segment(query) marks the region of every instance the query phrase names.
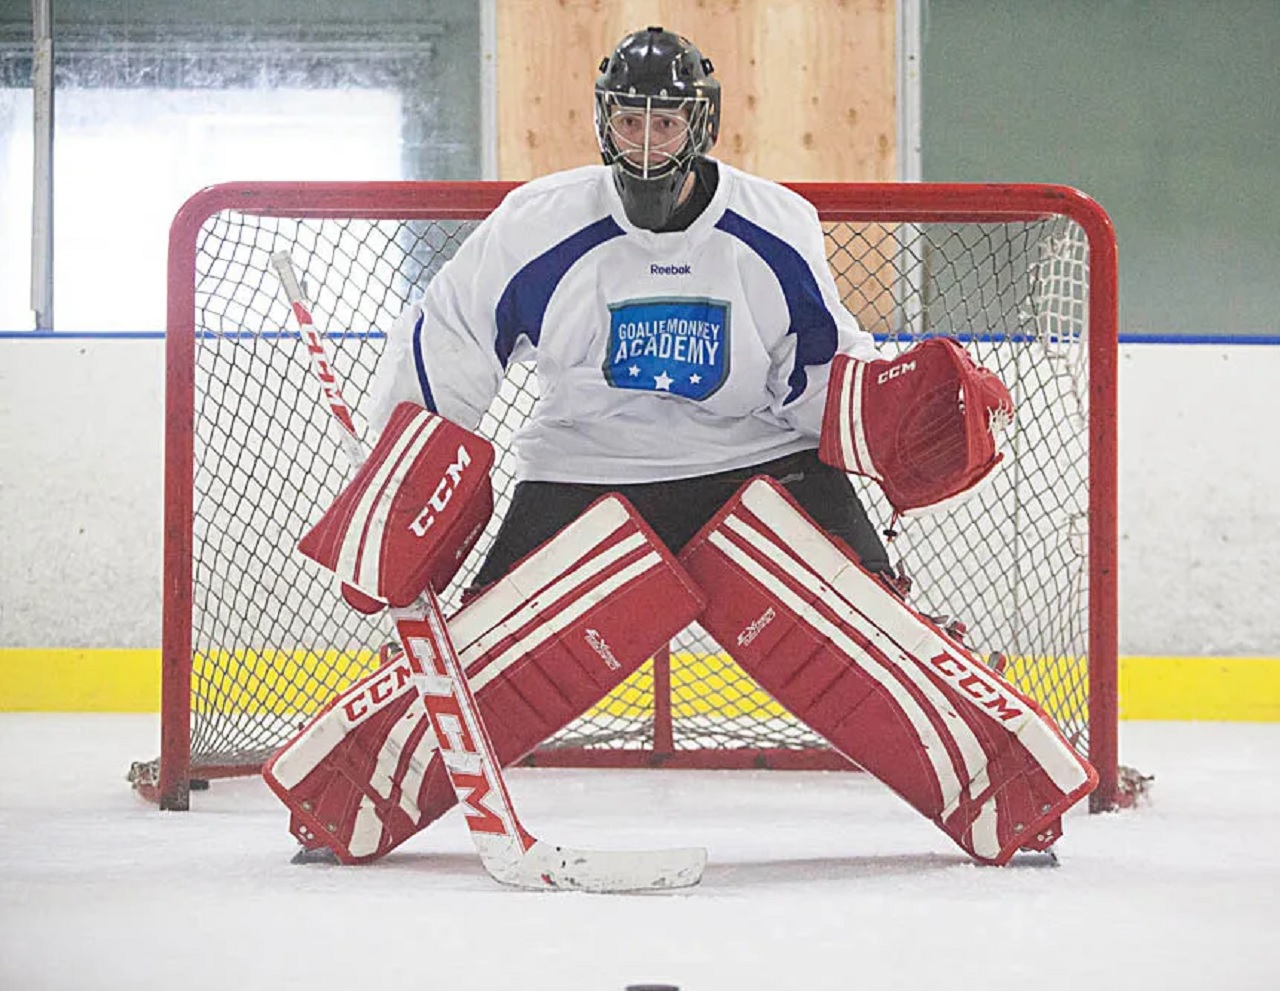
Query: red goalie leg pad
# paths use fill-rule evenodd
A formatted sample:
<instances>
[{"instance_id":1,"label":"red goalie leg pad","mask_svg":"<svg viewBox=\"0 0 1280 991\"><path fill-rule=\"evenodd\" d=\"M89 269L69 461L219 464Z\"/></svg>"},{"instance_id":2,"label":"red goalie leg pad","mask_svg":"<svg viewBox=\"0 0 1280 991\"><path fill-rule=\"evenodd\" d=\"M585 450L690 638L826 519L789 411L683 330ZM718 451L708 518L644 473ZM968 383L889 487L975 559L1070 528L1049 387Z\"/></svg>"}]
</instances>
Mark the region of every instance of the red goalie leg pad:
<instances>
[{"instance_id":1,"label":"red goalie leg pad","mask_svg":"<svg viewBox=\"0 0 1280 991\"><path fill-rule=\"evenodd\" d=\"M505 763L519 758L594 705L700 614L706 603L700 591L637 512L621 496L609 495L593 503L587 511L457 614L448 626L500 758Z\"/></svg>"},{"instance_id":2,"label":"red goalie leg pad","mask_svg":"<svg viewBox=\"0 0 1280 991\"><path fill-rule=\"evenodd\" d=\"M452 790L446 777L436 774L437 742L421 698L421 677L403 654L338 695L298 734L265 764L262 776L291 812L290 830L306 848L329 847L344 864L364 863L380 858L428 824L421 809Z\"/></svg>"},{"instance_id":3,"label":"red goalie leg pad","mask_svg":"<svg viewBox=\"0 0 1280 991\"><path fill-rule=\"evenodd\" d=\"M520 758L598 702L700 613L706 600L667 549L622 497L606 496L453 617L448 626L499 759L504 765ZM296 833L306 846L328 845L344 863L360 863L382 856L456 803L413 679L403 675L403 656L345 692L266 765L263 776L294 814Z\"/></svg>"},{"instance_id":4,"label":"red goalie leg pad","mask_svg":"<svg viewBox=\"0 0 1280 991\"><path fill-rule=\"evenodd\" d=\"M680 559L710 599L699 621L780 704L937 824L975 859L1003 865L1020 847L1043 848L1057 838L1060 814L1096 787L1097 772L1073 750L1039 707L892 593L843 547L824 534L773 480L759 478L749 482L686 548Z\"/></svg>"}]
</instances>

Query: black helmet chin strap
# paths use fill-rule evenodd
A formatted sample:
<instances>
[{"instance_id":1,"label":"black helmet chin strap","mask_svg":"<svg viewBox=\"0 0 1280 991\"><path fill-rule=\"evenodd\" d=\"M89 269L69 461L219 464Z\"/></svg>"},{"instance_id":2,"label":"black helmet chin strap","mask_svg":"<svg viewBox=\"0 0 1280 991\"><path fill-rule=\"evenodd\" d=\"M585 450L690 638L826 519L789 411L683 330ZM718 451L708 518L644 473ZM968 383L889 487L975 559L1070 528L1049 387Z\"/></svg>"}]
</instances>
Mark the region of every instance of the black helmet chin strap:
<instances>
[{"instance_id":1,"label":"black helmet chin strap","mask_svg":"<svg viewBox=\"0 0 1280 991\"><path fill-rule=\"evenodd\" d=\"M680 193L690 172L691 160L684 167L657 178L642 179L629 172L620 162L613 165L612 169L615 186L621 199L628 220L636 227L647 230L656 231L665 225L677 209Z\"/></svg>"}]
</instances>

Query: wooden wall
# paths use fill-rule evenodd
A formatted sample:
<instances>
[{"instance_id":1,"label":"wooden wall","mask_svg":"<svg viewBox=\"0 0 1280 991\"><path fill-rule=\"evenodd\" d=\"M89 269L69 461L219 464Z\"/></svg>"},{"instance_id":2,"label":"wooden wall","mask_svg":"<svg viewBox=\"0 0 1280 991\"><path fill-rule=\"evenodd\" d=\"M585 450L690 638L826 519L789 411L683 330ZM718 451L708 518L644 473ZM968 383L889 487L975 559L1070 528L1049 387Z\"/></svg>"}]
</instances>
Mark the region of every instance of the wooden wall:
<instances>
[{"instance_id":1,"label":"wooden wall","mask_svg":"<svg viewBox=\"0 0 1280 991\"><path fill-rule=\"evenodd\" d=\"M600 161L592 124L592 92L599 62L628 31L658 24L689 37L713 63L722 86L722 128L714 155L731 164L779 181L867 181L896 179L895 0L496 0L498 177L518 181L564 168Z\"/></svg>"}]
</instances>

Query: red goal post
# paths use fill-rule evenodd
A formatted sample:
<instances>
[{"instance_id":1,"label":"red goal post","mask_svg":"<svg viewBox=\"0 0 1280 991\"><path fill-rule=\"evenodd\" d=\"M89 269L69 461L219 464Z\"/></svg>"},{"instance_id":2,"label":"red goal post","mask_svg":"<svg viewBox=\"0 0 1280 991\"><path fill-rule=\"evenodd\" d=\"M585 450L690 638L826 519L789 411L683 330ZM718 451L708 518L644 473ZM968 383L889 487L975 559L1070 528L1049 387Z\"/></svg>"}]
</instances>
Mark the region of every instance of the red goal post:
<instances>
[{"instance_id":1,"label":"red goal post","mask_svg":"<svg viewBox=\"0 0 1280 991\"><path fill-rule=\"evenodd\" d=\"M386 618L359 617L344 605L329 580L292 554L294 543L344 481L338 439L329 432L288 303L271 273L270 254L288 250L328 342L347 399L358 411L391 320L513 185L488 182L385 182L377 183L237 183L206 188L183 205L171 228L168 283L161 756L133 765L134 786L166 808L186 809L192 782L257 772L264 760L335 693L377 664L377 646L391 638ZM1113 229L1103 209L1081 192L1060 185L892 184L793 184L819 209L833 270L847 305L891 354L926 335L956 335L1009 385L1019 409L1006 468L993 485L946 517L903 522L889 552L914 576L917 608L963 619L975 651L1008 657L1007 676L1040 702L1101 774L1091 809L1114 808L1119 798L1117 735L1117 263ZM695 626L596 707L528 758L533 763L584 766L843 768L850 766L790 717ZM515 365L480 428L500 449L495 478L497 513L476 555L481 554L510 498L510 439L537 399L529 369ZM874 519L890 519L878 490L858 480ZM474 557L444 598L449 604L476 567Z\"/></svg>"}]
</instances>

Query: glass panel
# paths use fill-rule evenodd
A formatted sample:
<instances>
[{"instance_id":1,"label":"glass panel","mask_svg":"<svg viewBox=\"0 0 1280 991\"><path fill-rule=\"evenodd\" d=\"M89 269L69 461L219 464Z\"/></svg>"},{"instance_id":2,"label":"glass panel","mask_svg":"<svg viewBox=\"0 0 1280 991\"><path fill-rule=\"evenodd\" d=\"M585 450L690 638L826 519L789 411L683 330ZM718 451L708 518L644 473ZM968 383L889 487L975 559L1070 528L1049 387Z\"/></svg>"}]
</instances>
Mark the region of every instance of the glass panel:
<instances>
[{"instance_id":1,"label":"glass panel","mask_svg":"<svg viewBox=\"0 0 1280 991\"><path fill-rule=\"evenodd\" d=\"M164 327L168 228L176 211L193 192L214 183L239 180L363 180L400 178L401 96L394 92L371 90L91 90L65 90L58 96L55 179L55 311L59 331L158 331ZM31 150L30 93L4 91L10 103L25 103L25 112L0 113L7 132L0 135L4 159L0 190L5 204L25 204L26 209L4 210L1 225L0 327L29 326L29 249Z\"/></svg>"},{"instance_id":2,"label":"glass panel","mask_svg":"<svg viewBox=\"0 0 1280 991\"><path fill-rule=\"evenodd\" d=\"M201 0L141 0L125 5L63 0L55 5L55 330L159 333L164 325L165 251L172 214L189 195L211 183L244 180L476 179L480 170L478 5L471 0L350 2L346 0L259 0L255 4ZM27 330L34 325L29 303L32 183L32 56L30 6L0 13L0 331Z\"/></svg>"}]
</instances>

